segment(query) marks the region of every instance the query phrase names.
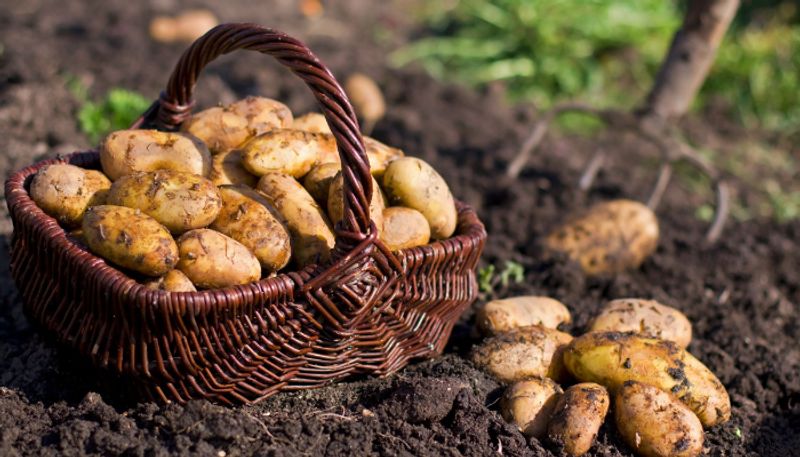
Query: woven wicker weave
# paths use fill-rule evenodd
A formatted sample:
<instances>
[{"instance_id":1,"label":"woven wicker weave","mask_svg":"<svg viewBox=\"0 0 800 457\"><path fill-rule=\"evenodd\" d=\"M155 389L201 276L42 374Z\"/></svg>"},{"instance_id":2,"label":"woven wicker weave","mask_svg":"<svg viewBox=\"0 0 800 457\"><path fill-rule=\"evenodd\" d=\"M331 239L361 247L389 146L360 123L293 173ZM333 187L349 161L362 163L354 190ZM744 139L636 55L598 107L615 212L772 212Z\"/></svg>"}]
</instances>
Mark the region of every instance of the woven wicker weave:
<instances>
[{"instance_id":1,"label":"woven wicker weave","mask_svg":"<svg viewBox=\"0 0 800 457\"><path fill-rule=\"evenodd\" d=\"M336 241L331 264L314 266L245 285L216 290L174 293L149 290L69 238L55 220L42 212L29 197L27 189L34 173L50 163L68 163L99 170L99 155L95 150L39 162L12 175L6 183L6 199L14 225L11 270L30 318L66 346L89 358L94 365L127 381L155 400L184 402L195 397L231 404L256 402L280 390L312 388L355 374L390 375L412 360L441 353L456 319L478 294L474 272L487 234L473 210L458 202L459 219L456 233L450 239L392 253L379 241L367 211L372 192L369 166L356 118L347 97L333 76L304 44L284 34L252 24L221 24L199 39L183 54L165 90L134 126L174 130L191 114L194 84L203 68L216 57L241 48L271 55L301 78L313 92L336 138L344 174L345 218L335 227Z\"/></svg>"}]
</instances>

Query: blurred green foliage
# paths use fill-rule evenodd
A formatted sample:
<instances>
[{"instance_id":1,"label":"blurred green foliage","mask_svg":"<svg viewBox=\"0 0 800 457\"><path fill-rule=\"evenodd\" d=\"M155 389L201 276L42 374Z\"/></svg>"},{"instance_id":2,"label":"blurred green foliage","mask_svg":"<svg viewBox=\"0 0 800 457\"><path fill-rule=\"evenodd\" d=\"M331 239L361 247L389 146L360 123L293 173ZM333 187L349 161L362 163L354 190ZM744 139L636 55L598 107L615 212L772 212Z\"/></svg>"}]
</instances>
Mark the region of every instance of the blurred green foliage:
<instances>
[{"instance_id":1,"label":"blurred green foliage","mask_svg":"<svg viewBox=\"0 0 800 457\"><path fill-rule=\"evenodd\" d=\"M90 142L95 143L112 131L127 128L150 106L151 102L139 93L119 88L114 88L108 91L106 95L98 101L89 100L87 88L76 79L68 78L67 84L69 89L81 105L77 114L80 130L89 138Z\"/></svg>"}]
</instances>

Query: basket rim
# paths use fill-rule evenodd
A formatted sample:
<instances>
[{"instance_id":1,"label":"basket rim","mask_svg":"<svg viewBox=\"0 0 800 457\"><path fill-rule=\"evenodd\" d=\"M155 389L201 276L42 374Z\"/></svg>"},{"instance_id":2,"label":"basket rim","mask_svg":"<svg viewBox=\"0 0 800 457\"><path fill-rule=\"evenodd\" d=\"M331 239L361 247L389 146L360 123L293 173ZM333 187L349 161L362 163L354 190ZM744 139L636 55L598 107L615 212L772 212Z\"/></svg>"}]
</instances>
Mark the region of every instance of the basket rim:
<instances>
[{"instance_id":1,"label":"basket rim","mask_svg":"<svg viewBox=\"0 0 800 457\"><path fill-rule=\"evenodd\" d=\"M22 223L21 215L42 227L42 231L51 234L47 241L55 249L68 251L69 256L81 255L86 257L87 264L91 263L91 268L110 273L107 284L116 283L118 290L124 290L127 296L151 295L147 305L158 307L176 299L191 297L195 299L195 312L224 311L231 305L219 296L255 292L254 288L277 291L285 289L290 297L298 292L303 283L314 277L314 273L329 265L311 264L299 270L289 270L245 284L213 289L199 290L195 292L173 292L150 289L106 260L67 238L67 231L52 217L48 215L34 202L26 188L30 180L40 169L53 164L70 164L78 166L99 165L99 153L96 148L86 151L79 151L49 159L40 160L11 174L5 182L6 202L14 225ZM432 255L435 248L440 247L448 251L457 250L484 240L487 235L485 228L472 207L456 199L458 219L455 235L443 240L435 240L423 246L394 251L405 270L409 262Z\"/></svg>"}]
</instances>

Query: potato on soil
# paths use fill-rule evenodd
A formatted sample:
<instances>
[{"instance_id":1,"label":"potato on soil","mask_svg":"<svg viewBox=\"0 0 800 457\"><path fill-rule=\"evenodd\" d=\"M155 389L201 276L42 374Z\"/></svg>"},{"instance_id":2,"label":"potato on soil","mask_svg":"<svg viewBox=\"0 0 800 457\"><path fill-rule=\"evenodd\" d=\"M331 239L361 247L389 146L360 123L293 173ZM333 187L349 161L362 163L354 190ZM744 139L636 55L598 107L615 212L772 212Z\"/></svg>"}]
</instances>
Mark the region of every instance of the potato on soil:
<instances>
[{"instance_id":1,"label":"potato on soil","mask_svg":"<svg viewBox=\"0 0 800 457\"><path fill-rule=\"evenodd\" d=\"M136 172L148 172L163 169L189 173L203 176L207 176L211 167L211 157L208 149L203 142L194 136L183 133L162 132L155 130L140 130L132 129L113 132L106 137L100 148L100 159L104 173L113 181L123 176Z\"/></svg>"},{"instance_id":2,"label":"potato on soil","mask_svg":"<svg viewBox=\"0 0 800 457\"><path fill-rule=\"evenodd\" d=\"M170 292L194 292L197 290L189 278L179 270L171 270L165 275L144 284L148 289L159 290Z\"/></svg>"},{"instance_id":3,"label":"potato on soil","mask_svg":"<svg viewBox=\"0 0 800 457\"><path fill-rule=\"evenodd\" d=\"M308 174L303 178L303 185L312 197L320 204L327 206L329 189L331 182L341 169L340 163L329 162L318 165L312 168Z\"/></svg>"},{"instance_id":4,"label":"potato on soil","mask_svg":"<svg viewBox=\"0 0 800 457\"><path fill-rule=\"evenodd\" d=\"M358 116L363 119L365 127L365 132L371 130L372 126L386 114L386 104L382 93L380 89L373 79L361 73L355 73L347 79L345 86L345 90Z\"/></svg>"},{"instance_id":5,"label":"potato on soil","mask_svg":"<svg viewBox=\"0 0 800 457\"><path fill-rule=\"evenodd\" d=\"M308 192L295 179L288 175L279 173L266 173L259 181L257 188L283 217L289 230L294 263L299 267L314 263L329 261L331 251L334 246L335 238L329 221L327 217Z\"/></svg>"},{"instance_id":6,"label":"potato on soil","mask_svg":"<svg viewBox=\"0 0 800 457\"><path fill-rule=\"evenodd\" d=\"M514 424L521 430L523 434L530 437L541 438L545 436L550 419L556 404L562 393L562 389L553 380L546 378L534 378L517 382L507 388L501 400L501 412L506 421Z\"/></svg>"},{"instance_id":7,"label":"potato on soil","mask_svg":"<svg viewBox=\"0 0 800 457\"><path fill-rule=\"evenodd\" d=\"M222 201L216 186L206 178L192 174L168 170L160 170L152 172L129 174L114 182L109 191L107 200L109 204L138 209L154 218L173 233L178 234L194 229L208 226L216 219L222 206Z\"/></svg>"},{"instance_id":8,"label":"potato on soil","mask_svg":"<svg viewBox=\"0 0 800 457\"><path fill-rule=\"evenodd\" d=\"M704 438L702 425L693 412L672 395L648 384L632 381L623 383L616 395L614 408L617 427L620 434L635 453L644 457L694 457L702 453Z\"/></svg>"},{"instance_id":9,"label":"potato on soil","mask_svg":"<svg viewBox=\"0 0 800 457\"><path fill-rule=\"evenodd\" d=\"M428 244L430 237L430 228L428 222L420 212L410 208L400 207L390 207L383 210L383 225L380 234L380 239L392 251L407 249Z\"/></svg>"},{"instance_id":10,"label":"potato on soil","mask_svg":"<svg viewBox=\"0 0 800 457\"><path fill-rule=\"evenodd\" d=\"M637 299L617 299L607 303L598 316L596 316L589 326L588 331L607 331L634 332L647 336L675 342L682 348L686 348L692 340L692 329L691 324L684 314L677 310L653 300Z\"/></svg>"},{"instance_id":11,"label":"potato on soil","mask_svg":"<svg viewBox=\"0 0 800 457\"><path fill-rule=\"evenodd\" d=\"M313 133L333 134L323 114L314 112L311 112L295 118L290 128L297 130L300 130Z\"/></svg>"},{"instance_id":12,"label":"potato on soil","mask_svg":"<svg viewBox=\"0 0 800 457\"><path fill-rule=\"evenodd\" d=\"M617 273L640 266L655 250L658 244L659 232L658 220L652 210L640 203L629 200L614 200L593 206L584 214L568 222L550 234L545 241L547 248L553 251L565 253L569 258L578 263L587 274L592 275Z\"/></svg>"},{"instance_id":13,"label":"potato on soil","mask_svg":"<svg viewBox=\"0 0 800 457\"><path fill-rule=\"evenodd\" d=\"M344 181L343 176L340 171L332 180L329 188L327 205L328 215L333 225L337 224L344 216ZM376 180L372 177L372 196L369 209L371 219L375 224L380 234L383 226L383 212L387 205L386 198Z\"/></svg>"},{"instance_id":14,"label":"potato on soil","mask_svg":"<svg viewBox=\"0 0 800 457\"><path fill-rule=\"evenodd\" d=\"M230 185L237 185L242 184L253 188L257 184L258 178L247 170L242 163L242 151L238 149L231 150L214 155L212 159L212 165L209 178L215 186Z\"/></svg>"},{"instance_id":15,"label":"potato on soil","mask_svg":"<svg viewBox=\"0 0 800 457\"><path fill-rule=\"evenodd\" d=\"M42 168L34 177L30 186L30 195L39 208L65 226L72 227L80 225L83 215L88 207L103 204L111 184L108 178L99 171L85 169L69 164L53 164Z\"/></svg>"},{"instance_id":16,"label":"potato on soil","mask_svg":"<svg viewBox=\"0 0 800 457\"><path fill-rule=\"evenodd\" d=\"M698 360L673 342L650 338L630 333L610 332L593 332L575 338L566 348L563 357L567 369L580 381L600 383L614 393L627 381L636 381L648 384L673 394L697 414L704 426L709 427L725 422L730 418L730 399L725 388L713 373Z\"/></svg>"},{"instance_id":17,"label":"potato on soil","mask_svg":"<svg viewBox=\"0 0 800 457\"><path fill-rule=\"evenodd\" d=\"M454 199L445 181L432 167L422 160L411 157L404 157L393 161L387 166L383 179L383 187L392 206L403 206L415 209L424 215L430 225L432 238L437 239L449 238L455 230L457 222L457 212Z\"/></svg>"},{"instance_id":18,"label":"potato on soil","mask_svg":"<svg viewBox=\"0 0 800 457\"><path fill-rule=\"evenodd\" d=\"M166 16L157 16L151 21L149 29L151 37L157 41L166 43L179 42L183 42L190 43L201 36L210 29L218 25L219 21L211 11L202 9L192 9L184 12L174 17Z\"/></svg>"},{"instance_id":19,"label":"potato on soil","mask_svg":"<svg viewBox=\"0 0 800 457\"><path fill-rule=\"evenodd\" d=\"M494 300L487 303L477 312L476 319L477 326L485 333L489 335L531 325L541 325L545 327L555 329L561 324L571 322L571 316L566 306L557 300L548 297L538 296L519 296L503 299Z\"/></svg>"},{"instance_id":20,"label":"potato on soil","mask_svg":"<svg viewBox=\"0 0 800 457\"><path fill-rule=\"evenodd\" d=\"M224 152L240 146L255 136L276 129L286 128L292 124L292 116L288 107L280 102L266 98L251 96L226 106L213 107L195 114L183 124L182 129L201 139L214 154Z\"/></svg>"},{"instance_id":21,"label":"potato on soil","mask_svg":"<svg viewBox=\"0 0 800 457\"><path fill-rule=\"evenodd\" d=\"M546 377L561 381L565 379L567 374L564 368L562 358L563 351L572 338L569 334L540 326L523 327L501 333L487 339L474 349L472 359L475 364L489 373L502 382L508 383L522 380L532 377Z\"/></svg>"},{"instance_id":22,"label":"potato on soil","mask_svg":"<svg viewBox=\"0 0 800 457\"><path fill-rule=\"evenodd\" d=\"M560 398L556 404L548 428L548 439L570 456L580 456L589 451L607 414L610 403L608 392L603 386L593 383L581 383L569 387Z\"/></svg>"},{"instance_id":23,"label":"potato on soil","mask_svg":"<svg viewBox=\"0 0 800 457\"><path fill-rule=\"evenodd\" d=\"M257 281L261 275L261 268L258 260L245 246L233 239L216 231L208 229L197 229L186 232L177 239L180 256L177 268L187 276L195 286L205 289L220 288Z\"/></svg>"},{"instance_id":24,"label":"potato on soil","mask_svg":"<svg viewBox=\"0 0 800 457\"><path fill-rule=\"evenodd\" d=\"M222 209L218 217L210 227L238 241L250 250L260 262L263 270L267 272L272 272L280 270L289 262L291 255L291 250L289 233L280 216L265 197L258 192L244 186L222 186L219 190L223 203Z\"/></svg>"},{"instance_id":25,"label":"potato on soil","mask_svg":"<svg viewBox=\"0 0 800 457\"><path fill-rule=\"evenodd\" d=\"M109 205L91 206L85 213L82 224L84 238L91 251L109 261L120 266L148 276L162 276L172 269L178 262L178 247L167 229L154 219L138 210L125 207Z\"/></svg>"},{"instance_id":26,"label":"potato on soil","mask_svg":"<svg viewBox=\"0 0 800 457\"><path fill-rule=\"evenodd\" d=\"M296 130L282 129L268 132L254 138L242 146L244 167L252 173L259 176L272 172L284 173L299 179L307 174L316 164L330 161L321 159L325 155L336 151L335 142L332 135L317 134Z\"/></svg>"}]
</instances>

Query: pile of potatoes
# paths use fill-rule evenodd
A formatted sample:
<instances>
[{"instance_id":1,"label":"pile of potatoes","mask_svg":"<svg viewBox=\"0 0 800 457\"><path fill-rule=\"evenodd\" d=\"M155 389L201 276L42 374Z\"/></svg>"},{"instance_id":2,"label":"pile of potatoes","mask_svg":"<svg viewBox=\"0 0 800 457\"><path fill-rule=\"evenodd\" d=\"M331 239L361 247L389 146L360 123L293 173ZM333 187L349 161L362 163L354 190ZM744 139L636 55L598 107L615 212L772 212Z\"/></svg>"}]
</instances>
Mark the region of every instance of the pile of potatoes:
<instances>
[{"instance_id":1,"label":"pile of potatoes","mask_svg":"<svg viewBox=\"0 0 800 457\"><path fill-rule=\"evenodd\" d=\"M100 146L101 172L61 163L44 167L33 177L29 192L40 208L70 231L70 237L107 261L142 276L148 287L166 291L191 291L249 283L280 271L291 262L295 268L327 261L334 246L334 225L343 218L343 179L336 143L322 114L312 113L294 119L290 109L276 100L250 96L229 105L210 108L192 116L178 133L149 130L122 130L109 134ZM424 245L431 239L446 239L454 233L458 219L454 199L444 179L428 164L371 138L364 138L373 178L373 196L369 210L381 240L393 251Z\"/></svg>"},{"instance_id":2,"label":"pile of potatoes","mask_svg":"<svg viewBox=\"0 0 800 457\"><path fill-rule=\"evenodd\" d=\"M575 337L556 329L561 324L571 323L568 308L558 301L547 297L523 296L488 302L476 315L477 327L489 337L474 349L472 357L474 363L508 386L501 400L501 411L506 420L517 425L525 435L544 440L567 455L578 456L588 452L611 407L619 433L635 453L644 457L697 456L703 451L704 429L726 422L730 418L731 406L728 393L714 374L686 350L692 338L691 323L681 312L652 300L621 299L608 302L590 323L585 334Z\"/></svg>"}]
</instances>

